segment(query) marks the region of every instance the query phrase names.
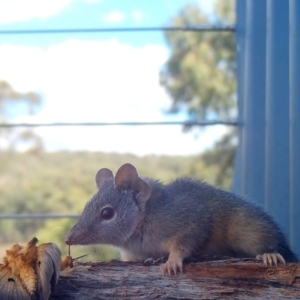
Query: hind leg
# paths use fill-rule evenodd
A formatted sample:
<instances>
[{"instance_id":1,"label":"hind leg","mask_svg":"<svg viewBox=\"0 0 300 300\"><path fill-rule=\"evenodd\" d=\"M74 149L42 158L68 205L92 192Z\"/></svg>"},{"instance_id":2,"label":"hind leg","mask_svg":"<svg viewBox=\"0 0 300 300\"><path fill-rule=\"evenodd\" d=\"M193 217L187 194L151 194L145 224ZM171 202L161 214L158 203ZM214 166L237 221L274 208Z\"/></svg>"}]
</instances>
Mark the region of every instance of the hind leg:
<instances>
[{"instance_id":1,"label":"hind leg","mask_svg":"<svg viewBox=\"0 0 300 300\"><path fill-rule=\"evenodd\" d=\"M274 264L276 267L279 261L285 265L286 264L285 260L281 254L277 253L265 253L261 255L260 254L256 256L257 261L258 260L262 260L264 264L266 266Z\"/></svg>"}]
</instances>

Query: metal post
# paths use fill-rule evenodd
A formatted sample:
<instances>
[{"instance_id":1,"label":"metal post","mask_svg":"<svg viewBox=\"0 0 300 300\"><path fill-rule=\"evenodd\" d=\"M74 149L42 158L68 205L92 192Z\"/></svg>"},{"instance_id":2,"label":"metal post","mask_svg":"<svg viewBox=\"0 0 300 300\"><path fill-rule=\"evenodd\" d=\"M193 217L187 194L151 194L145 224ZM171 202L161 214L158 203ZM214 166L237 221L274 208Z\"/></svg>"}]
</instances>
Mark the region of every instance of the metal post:
<instances>
[{"instance_id":1,"label":"metal post","mask_svg":"<svg viewBox=\"0 0 300 300\"><path fill-rule=\"evenodd\" d=\"M290 209L289 158L289 1L285 0L267 0L267 28L266 51L266 157L266 189L265 193L266 201L266 210L273 215L289 239L289 217ZM256 163L254 159L252 163Z\"/></svg>"},{"instance_id":2,"label":"metal post","mask_svg":"<svg viewBox=\"0 0 300 300\"><path fill-rule=\"evenodd\" d=\"M243 195L249 196L250 199L262 206L264 205L264 195L265 149L265 65L266 61L265 50L266 28L266 0L247 0L245 43L245 76L242 80L244 87L243 94L241 99L244 99L243 110L243 119L240 130L242 130L242 174L242 185L241 190Z\"/></svg>"},{"instance_id":3,"label":"metal post","mask_svg":"<svg viewBox=\"0 0 300 300\"><path fill-rule=\"evenodd\" d=\"M243 131L241 127L243 120L244 94L244 87L245 83L244 80L245 58L245 43L246 21L245 17L246 13L246 0L241 0L236 2L236 18L237 16L236 25L236 42L237 64L237 74L238 84L237 88L238 100L238 122L239 126L238 131L238 139L239 143L237 149L235 161L235 168L233 186L233 191L238 194L242 194L242 155Z\"/></svg>"},{"instance_id":4,"label":"metal post","mask_svg":"<svg viewBox=\"0 0 300 300\"><path fill-rule=\"evenodd\" d=\"M300 0L290 0L290 7L289 11L290 17L290 36L289 34L290 42L290 190L291 194L290 211L290 239L292 248L298 255L300 258L300 220L299 216L300 212L300 55Z\"/></svg>"}]
</instances>

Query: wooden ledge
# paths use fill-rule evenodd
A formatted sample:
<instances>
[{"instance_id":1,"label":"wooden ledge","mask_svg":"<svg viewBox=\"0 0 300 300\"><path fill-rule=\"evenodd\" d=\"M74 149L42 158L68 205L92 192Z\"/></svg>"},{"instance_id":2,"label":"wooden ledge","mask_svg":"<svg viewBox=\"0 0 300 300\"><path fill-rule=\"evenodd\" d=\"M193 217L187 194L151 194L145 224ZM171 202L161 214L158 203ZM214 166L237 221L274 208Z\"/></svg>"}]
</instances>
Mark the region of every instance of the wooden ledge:
<instances>
[{"instance_id":1,"label":"wooden ledge","mask_svg":"<svg viewBox=\"0 0 300 300\"><path fill-rule=\"evenodd\" d=\"M116 261L79 264L83 266L91 266L86 270L78 271L67 277L60 277L57 287L50 299L56 300L114 299L300 299L300 263L267 267L253 259L229 259L224 260L188 263L184 265L184 274L170 276L161 274L159 264L147 266L141 263L125 262Z\"/></svg>"}]
</instances>

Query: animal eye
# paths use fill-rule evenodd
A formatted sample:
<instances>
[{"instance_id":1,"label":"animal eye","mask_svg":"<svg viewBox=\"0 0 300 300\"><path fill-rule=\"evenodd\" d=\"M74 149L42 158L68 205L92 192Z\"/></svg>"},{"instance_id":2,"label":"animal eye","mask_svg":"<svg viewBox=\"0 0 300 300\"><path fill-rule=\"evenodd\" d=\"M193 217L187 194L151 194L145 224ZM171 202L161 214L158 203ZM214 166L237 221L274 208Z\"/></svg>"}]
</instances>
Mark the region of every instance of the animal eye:
<instances>
[{"instance_id":1,"label":"animal eye","mask_svg":"<svg viewBox=\"0 0 300 300\"><path fill-rule=\"evenodd\" d=\"M106 207L102 209L100 215L102 219L106 220L110 220L114 215L114 209L111 207Z\"/></svg>"}]
</instances>

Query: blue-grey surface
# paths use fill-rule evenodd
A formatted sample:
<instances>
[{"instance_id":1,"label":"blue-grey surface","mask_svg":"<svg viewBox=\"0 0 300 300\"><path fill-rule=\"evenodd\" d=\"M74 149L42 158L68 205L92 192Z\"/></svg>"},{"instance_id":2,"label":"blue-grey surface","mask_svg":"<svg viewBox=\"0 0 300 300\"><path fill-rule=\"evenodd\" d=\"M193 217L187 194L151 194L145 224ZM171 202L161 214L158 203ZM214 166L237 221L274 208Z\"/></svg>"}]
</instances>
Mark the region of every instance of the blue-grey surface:
<instances>
[{"instance_id":1,"label":"blue-grey surface","mask_svg":"<svg viewBox=\"0 0 300 300\"><path fill-rule=\"evenodd\" d=\"M290 147L290 185L291 189L290 191L291 195L290 212L290 222L291 230L290 234L291 240L291 244L295 251L300 255L300 220L299 216L300 208L300 187L299 183L300 179L300 115L300 58L299 54L300 52L300 1L296 0L291 0L290 3L290 60L289 64L290 66Z\"/></svg>"},{"instance_id":2,"label":"blue-grey surface","mask_svg":"<svg viewBox=\"0 0 300 300\"><path fill-rule=\"evenodd\" d=\"M300 0L237 0L237 22L236 29L237 35L238 75L239 121L239 145L237 154L235 175L234 190L259 204L275 218L287 236L295 252L300 255L300 194L300 157L300 84Z\"/></svg>"}]
</instances>

